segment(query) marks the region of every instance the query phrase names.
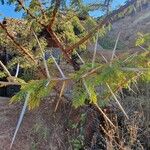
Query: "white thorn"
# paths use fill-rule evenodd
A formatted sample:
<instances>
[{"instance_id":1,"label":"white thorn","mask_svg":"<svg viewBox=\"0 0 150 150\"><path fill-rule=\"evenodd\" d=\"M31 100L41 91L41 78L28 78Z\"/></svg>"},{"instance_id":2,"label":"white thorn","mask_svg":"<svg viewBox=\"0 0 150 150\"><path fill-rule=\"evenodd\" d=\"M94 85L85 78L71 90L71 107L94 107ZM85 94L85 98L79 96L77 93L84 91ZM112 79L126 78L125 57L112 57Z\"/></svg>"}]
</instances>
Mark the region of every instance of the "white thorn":
<instances>
[{"instance_id":1,"label":"white thorn","mask_svg":"<svg viewBox=\"0 0 150 150\"><path fill-rule=\"evenodd\" d=\"M94 65L96 57L97 48L98 40L98 33L97 33L95 46L94 48L94 52L92 62L92 67L93 69Z\"/></svg>"},{"instance_id":2,"label":"white thorn","mask_svg":"<svg viewBox=\"0 0 150 150\"><path fill-rule=\"evenodd\" d=\"M106 84L110 91L115 100L124 114L125 115L128 120L129 118L124 109L123 108L115 95L108 84L107 82Z\"/></svg>"},{"instance_id":3,"label":"white thorn","mask_svg":"<svg viewBox=\"0 0 150 150\"><path fill-rule=\"evenodd\" d=\"M117 46L120 36L121 32L119 32L116 40L115 45L113 50L111 59L110 64L110 66L112 62L115 55L116 50Z\"/></svg>"},{"instance_id":4,"label":"white thorn","mask_svg":"<svg viewBox=\"0 0 150 150\"><path fill-rule=\"evenodd\" d=\"M85 64L84 60L83 60L77 51L75 51L75 52L83 64Z\"/></svg>"},{"instance_id":5,"label":"white thorn","mask_svg":"<svg viewBox=\"0 0 150 150\"><path fill-rule=\"evenodd\" d=\"M19 119L16 127L15 132L12 139L10 147L10 150L11 150L14 142L16 138L17 133L19 129L23 119L27 106L30 95L29 91L28 93L25 100L21 113L19 117Z\"/></svg>"},{"instance_id":6,"label":"white thorn","mask_svg":"<svg viewBox=\"0 0 150 150\"><path fill-rule=\"evenodd\" d=\"M63 78L66 78L62 70L56 61L52 54L51 55L51 56L54 61L54 62L56 65Z\"/></svg>"},{"instance_id":7,"label":"white thorn","mask_svg":"<svg viewBox=\"0 0 150 150\"><path fill-rule=\"evenodd\" d=\"M19 64L18 62L17 67L15 77L18 77L19 71Z\"/></svg>"}]
</instances>

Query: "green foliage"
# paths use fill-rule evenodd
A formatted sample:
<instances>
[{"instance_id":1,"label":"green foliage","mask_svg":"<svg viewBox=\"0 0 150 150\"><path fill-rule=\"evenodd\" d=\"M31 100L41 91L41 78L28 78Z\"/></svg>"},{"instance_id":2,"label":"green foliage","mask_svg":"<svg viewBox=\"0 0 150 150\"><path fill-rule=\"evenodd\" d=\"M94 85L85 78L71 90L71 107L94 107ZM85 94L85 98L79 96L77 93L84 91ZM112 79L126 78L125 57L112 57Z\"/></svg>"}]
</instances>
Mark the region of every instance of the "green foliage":
<instances>
[{"instance_id":1,"label":"green foliage","mask_svg":"<svg viewBox=\"0 0 150 150\"><path fill-rule=\"evenodd\" d=\"M142 80L145 82L150 83L150 70L148 71L142 75Z\"/></svg>"},{"instance_id":2,"label":"green foliage","mask_svg":"<svg viewBox=\"0 0 150 150\"><path fill-rule=\"evenodd\" d=\"M43 98L49 95L52 89L55 84L55 82L53 82L46 80L32 80L27 83L28 84L23 84L21 87L21 91L16 94L16 95L12 97L11 102L11 103L14 102L21 101L25 99L27 93L30 92L30 96L28 105L29 107L29 109L33 109L39 106L40 103L42 99Z\"/></svg>"},{"instance_id":3,"label":"green foliage","mask_svg":"<svg viewBox=\"0 0 150 150\"><path fill-rule=\"evenodd\" d=\"M138 39L136 41L136 46L141 45L145 44L144 43L144 38L142 34L141 33L137 33L138 37Z\"/></svg>"},{"instance_id":4,"label":"green foliage","mask_svg":"<svg viewBox=\"0 0 150 150\"><path fill-rule=\"evenodd\" d=\"M83 89L83 85L82 81L78 81L73 89L73 106L76 108L80 106L84 105L87 97L87 94L84 88Z\"/></svg>"},{"instance_id":5,"label":"green foliage","mask_svg":"<svg viewBox=\"0 0 150 150\"><path fill-rule=\"evenodd\" d=\"M5 72L0 71L0 78L6 77L6 76Z\"/></svg>"},{"instance_id":6,"label":"green foliage","mask_svg":"<svg viewBox=\"0 0 150 150\"><path fill-rule=\"evenodd\" d=\"M106 105L107 101L111 96L112 95L108 88L106 87L106 83L109 85L114 93L118 92L120 89L124 88L128 88L131 86L132 82L134 82L139 79L139 77L147 82L149 82L150 77L149 79L150 68L149 63L150 61L149 52L143 52L135 57L130 61L125 62L126 58L122 60L118 60L113 62L112 65L108 64L98 65L94 68L96 70L96 74L92 74L86 77L86 81L88 90L90 94L88 96L88 94L83 85L83 82L81 85L77 85L74 89L74 99L73 104L76 108L84 104L89 97L91 103L97 103L101 106ZM83 77L86 73L91 71L90 67L90 63L88 66L86 65L83 67L81 69L77 74L78 75L74 78L79 79ZM96 88L99 88L97 87L102 87L103 89L100 94L96 94ZM147 70L143 71L139 70L143 68L147 68ZM130 68L134 68L131 72ZM127 70L123 69L127 68ZM138 75L141 74L141 76Z\"/></svg>"},{"instance_id":7,"label":"green foliage","mask_svg":"<svg viewBox=\"0 0 150 150\"><path fill-rule=\"evenodd\" d=\"M85 141L84 136L84 132L83 127L85 123L86 116L83 112L80 116L80 117L79 121L75 123L73 122L71 122L71 128L74 129L76 130L74 131L79 131L79 132L78 136L77 136L70 140L70 144L71 143L74 150L78 150L83 148L84 146L84 139Z\"/></svg>"},{"instance_id":8,"label":"green foliage","mask_svg":"<svg viewBox=\"0 0 150 150\"><path fill-rule=\"evenodd\" d=\"M84 145L83 140L84 142L84 136L83 135L79 135L77 138L72 140L71 142L74 150L77 150L82 149Z\"/></svg>"},{"instance_id":9,"label":"green foliage","mask_svg":"<svg viewBox=\"0 0 150 150\"><path fill-rule=\"evenodd\" d=\"M24 58L21 57L21 56L17 56L15 57L8 62L7 67L10 69L14 68L14 66L15 68L17 64L19 64L21 68L27 69L33 67L31 63Z\"/></svg>"},{"instance_id":10,"label":"green foliage","mask_svg":"<svg viewBox=\"0 0 150 150\"><path fill-rule=\"evenodd\" d=\"M144 34L144 35L141 33L137 33L138 37L138 39L136 41L136 46L141 46L142 45L146 46L147 50L150 50L150 33Z\"/></svg>"}]
</instances>

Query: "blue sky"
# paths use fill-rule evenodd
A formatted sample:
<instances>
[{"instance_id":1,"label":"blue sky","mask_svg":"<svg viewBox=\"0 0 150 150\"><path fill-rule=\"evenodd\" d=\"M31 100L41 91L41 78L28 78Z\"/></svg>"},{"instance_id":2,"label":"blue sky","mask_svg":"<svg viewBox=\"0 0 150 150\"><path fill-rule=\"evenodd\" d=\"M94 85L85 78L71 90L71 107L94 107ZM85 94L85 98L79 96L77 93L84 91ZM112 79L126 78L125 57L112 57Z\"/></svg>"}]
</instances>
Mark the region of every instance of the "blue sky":
<instances>
[{"instance_id":1,"label":"blue sky","mask_svg":"<svg viewBox=\"0 0 150 150\"><path fill-rule=\"evenodd\" d=\"M2 14L2 16L0 16L0 20L5 17L17 18L21 18L22 16L22 12L19 13L14 11L15 7L14 5L6 5L8 4L2 5L0 3L0 14ZM114 8L118 5L122 4L126 1L124 0L114 0L113 4L113 8ZM96 17L101 15L101 12L100 11L96 11L91 13L92 16L96 16ZM85 2L90 3L95 2L96 3L100 0L84 0Z\"/></svg>"}]
</instances>

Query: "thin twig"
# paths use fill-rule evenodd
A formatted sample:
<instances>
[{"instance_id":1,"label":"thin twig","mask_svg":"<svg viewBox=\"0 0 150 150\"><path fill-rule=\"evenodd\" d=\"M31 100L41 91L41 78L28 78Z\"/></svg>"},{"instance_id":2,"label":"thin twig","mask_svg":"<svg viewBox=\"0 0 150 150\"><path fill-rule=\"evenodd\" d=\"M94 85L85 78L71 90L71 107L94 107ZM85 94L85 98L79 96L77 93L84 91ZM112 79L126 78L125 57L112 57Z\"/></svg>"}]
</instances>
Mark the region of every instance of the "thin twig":
<instances>
[{"instance_id":1,"label":"thin twig","mask_svg":"<svg viewBox=\"0 0 150 150\"><path fill-rule=\"evenodd\" d=\"M138 52L133 53L135 54L129 55L130 56L126 58L123 62L124 63L128 61L131 61L136 55L137 57Z\"/></svg>"},{"instance_id":2,"label":"thin twig","mask_svg":"<svg viewBox=\"0 0 150 150\"><path fill-rule=\"evenodd\" d=\"M111 133L109 133L104 129L105 128L100 125L105 134L112 140L120 147L120 150L127 150L123 147L121 146L123 145L118 144L115 139L115 136L114 138L109 134Z\"/></svg>"},{"instance_id":3,"label":"thin twig","mask_svg":"<svg viewBox=\"0 0 150 150\"><path fill-rule=\"evenodd\" d=\"M107 116L98 105L97 103L94 104L102 114L107 121L114 127L115 127L115 126ZM85 79L82 80L85 87L86 91L90 98L91 96L91 94L85 81Z\"/></svg>"},{"instance_id":4,"label":"thin twig","mask_svg":"<svg viewBox=\"0 0 150 150\"><path fill-rule=\"evenodd\" d=\"M95 104L95 105L102 114L107 121L115 128L116 128L114 124L112 122L102 110L98 105L99 104Z\"/></svg>"},{"instance_id":5,"label":"thin twig","mask_svg":"<svg viewBox=\"0 0 150 150\"><path fill-rule=\"evenodd\" d=\"M129 90L130 91L131 91L135 94L137 94L128 84L127 86Z\"/></svg>"},{"instance_id":6,"label":"thin twig","mask_svg":"<svg viewBox=\"0 0 150 150\"><path fill-rule=\"evenodd\" d=\"M37 21L37 24L38 22L41 26L46 27L45 24L43 24L40 20L39 22L38 18L33 15L31 11L30 13L30 10L26 8L21 0L16 0L22 8L29 16Z\"/></svg>"},{"instance_id":7,"label":"thin twig","mask_svg":"<svg viewBox=\"0 0 150 150\"><path fill-rule=\"evenodd\" d=\"M38 1L40 5L40 10L45 20L47 19L46 16L45 10L43 6L41 1L39 0Z\"/></svg>"},{"instance_id":8,"label":"thin twig","mask_svg":"<svg viewBox=\"0 0 150 150\"><path fill-rule=\"evenodd\" d=\"M108 61L104 55L100 52L100 54L106 63L108 63Z\"/></svg>"},{"instance_id":9,"label":"thin twig","mask_svg":"<svg viewBox=\"0 0 150 150\"><path fill-rule=\"evenodd\" d=\"M101 68L103 67L101 66L99 66L86 73L81 77L84 78L94 73Z\"/></svg>"},{"instance_id":10,"label":"thin twig","mask_svg":"<svg viewBox=\"0 0 150 150\"><path fill-rule=\"evenodd\" d=\"M138 74L129 79L126 79L119 85L114 89L113 93L115 93L121 89L124 85L124 84L128 83L129 80L136 80L140 75L141 77L142 73L138 73ZM109 99L107 98L111 97L112 94L111 93L102 98L103 99Z\"/></svg>"},{"instance_id":11,"label":"thin twig","mask_svg":"<svg viewBox=\"0 0 150 150\"><path fill-rule=\"evenodd\" d=\"M121 70L126 71L140 72L145 71L150 71L150 68L132 68L126 67L122 67Z\"/></svg>"},{"instance_id":12,"label":"thin twig","mask_svg":"<svg viewBox=\"0 0 150 150\"><path fill-rule=\"evenodd\" d=\"M8 82L0 81L0 87L3 86L16 85L21 85L21 83L15 82Z\"/></svg>"},{"instance_id":13,"label":"thin twig","mask_svg":"<svg viewBox=\"0 0 150 150\"><path fill-rule=\"evenodd\" d=\"M122 106L113 92L110 87L108 83L106 83L107 86L115 100L124 114L125 115L128 120L129 118Z\"/></svg>"},{"instance_id":14,"label":"thin twig","mask_svg":"<svg viewBox=\"0 0 150 150\"><path fill-rule=\"evenodd\" d=\"M59 98L55 107L54 112L56 112L60 102L62 95L63 95L66 84L66 82L64 80L60 93Z\"/></svg>"},{"instance_id":15,"label":"thin twig","mask_svg":"<svg viewBox=\"0 0 150 150\"><path fill-rule=\"evenodd\" d=\"M140 92L139 88L138 88L136 80L132 80L134 81L132 82L138 92Z\"/></svg>"}]
</instances>

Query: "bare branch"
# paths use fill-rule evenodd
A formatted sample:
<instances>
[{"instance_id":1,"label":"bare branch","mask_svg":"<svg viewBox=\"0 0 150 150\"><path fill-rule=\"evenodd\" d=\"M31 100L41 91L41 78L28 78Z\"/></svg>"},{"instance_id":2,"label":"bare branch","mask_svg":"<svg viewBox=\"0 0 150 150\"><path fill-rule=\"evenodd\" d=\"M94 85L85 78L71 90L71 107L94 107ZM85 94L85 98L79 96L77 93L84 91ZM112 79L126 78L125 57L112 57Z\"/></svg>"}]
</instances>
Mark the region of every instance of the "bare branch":
<instances>
[{"instance_id":1,"label":"bare branch","mask_svg":"<svg viewBox=\"0 0 150 150\"><path fill-rule=\"evenodd\" d=\"M125 115L128 120L129 118L122 106L118 100L114 93L111 89L108 83L106 83L107 86L115 100L124 114Z\"/></svg>"},{"instance_id":2,"label":"bare branch","mask_svg":"<svg viewBox=\"0 0 150 150\"><path fill-rule=\"evenodd\" d=\"M17 82L18 83L14 82L8 82L0 81L0 87L4 86L15 85L21 85L21 84Z\"/></svg>"},{"instance_id":3,"label":"bare branch","mask_svg":"<svg viewBox=\"0 0 150 150\"><path fill-rule=\"evenodd\" d=\"M38 20L29 10L29 9L26 8L23 4L21 0L16 0L22 8L29 16L37 21L41 26L46 27L43 23Z\"/></svg>"},{"instance_id":4,"label":"bare branch","mask_svg":"<svg viewBox=\"0 0 150 150\"><path fill-rule=\"evenodd\" d=\"M57 102L55 107L54 112L56 112L59 105L60 101L65 89L66 83L64 80L60 93L59 98Z\"/></svg>"},{"instance_id":5,"label":"bare branch","mask_svg":"<svg viewBox=\"0 0 150 150\"><path fill-rule=\"evenodd\" d=\"M60 0L54 0L56 1L55 6L55 7L52 13L52 17L48 26L48 29L51 29L53 25L56 18L57 13L60 6Z\"/></svg>"},{"instance_id":6,"label":"bare branch","mask_svg":"<svg viewBox=\"0 0 150 150\"><path fill-rule=\"evenodd\" d=\"M57 1L55 7L54 12L53 10L52 20L51 20L49 25L46 25L39 21L29 10L29 9L26 8L20 0L17 0L17 1L21 6L26 13L32 18L36 20L37 22L38 23L47 30L47 31L50 35L57 45L63 52L64 56L68 59L66 60L72 64L72 61L69 55L65 50L62 43L61 42L57 36L53 31L52 28L51 28L54 22L57 12L58 9L60 4L60 0L55 0Z\"/></svg>"},{"instance_id":7,"label":"bare branch","mask_svg":"<svg viewBox=\"0 0 150 150\"><path fill-rule=\"evenodd\" d=\"M57 36L51 28L47 28L47 31L55 42L62 52L63 52L64 56L70 64L74 64L73 63L71 59L70 56L66 51L63 45Z\"/></svg>"}]
</instances>

